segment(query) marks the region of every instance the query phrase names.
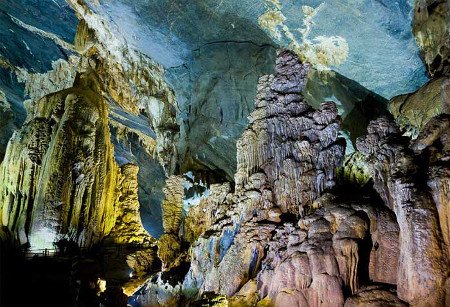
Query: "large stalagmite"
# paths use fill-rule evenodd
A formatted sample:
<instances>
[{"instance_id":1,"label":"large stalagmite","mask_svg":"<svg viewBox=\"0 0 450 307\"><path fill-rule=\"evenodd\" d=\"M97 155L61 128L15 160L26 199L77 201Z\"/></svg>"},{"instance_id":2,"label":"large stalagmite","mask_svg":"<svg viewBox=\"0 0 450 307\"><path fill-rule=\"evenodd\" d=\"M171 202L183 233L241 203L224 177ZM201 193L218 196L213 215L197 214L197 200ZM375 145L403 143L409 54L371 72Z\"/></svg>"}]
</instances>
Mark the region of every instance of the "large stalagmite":
<instances>
[{"instance_id":1,"label":"large stalagmite","mask_svg":"<svg viewBox=\"0 0 450 307\"><path fill-rule=\"evenodd\" d=\"M32 249L53 248L53 243L64 237L87 246L99 241L113 227L115 218L114 205L119 170L114 162L113 149L110 140L107 113L107 105L102 96L98 94L101 88L93 74L87 73L79 76L72 88L46 96L30 106L30 117L27 122L12 138L7 149L0 176L0 193L3 225L8 227L18 238L22 244L29 242Z\"/></svg>"},{"instance_id":2,"label":"large stalagmite","mask_svg":"<svg viewBox=\"0 0 450 307\"><path fill-rule=\"evenodd\" d=\"M339 129L337 109L333 102L327 102L323 103L320 110L314 111L303 99L301 93L305 87L309 65L300 63L295 55L287 51L281 51L278 55L275 75L262 77L258 86L258 92L255 111L250 114L250 124L237 144L238 151L237 155L238 165L236 180L238 186L245 184L249 176L262 169L273 189L276 205L284 212L302 215L315 198L319 196L324 189L331 188L334 184L334 170L340 164L343 154L343 143L337 140Z\"/></svg>"},{"instance_id":3,"label":"large stalagmite","mask_svg":"<svg viewBox=\"0 0 450 307\"><path fill-rule=\"evenodd\" d=\"M114 150L110 137L107 102L101 94L102 86L99 82L95 72L95 61L91 60L85 72L79 74L71 88L48 95L31 104L29 108L30 115L22 128L14 134L9 143L1 166L0 181L0 197L2 222L14 235L20 244L29 243L32 250L48 248L53 249L55 243L62 239L74 241L81 246L90 246L101 241L113 229L111 236L116 243L141 243L152 240L143 228L139 215L139 204L137 200L137 166L124 165L120 170L114 159Z\"/></svg>"},{"instance_id":4,"label":"large stalagmite","mask_svg":"<svg viewBox=\"0 0 450 307\"><path fill-rule=\"evenodd\" d=\"M230 296L234 294L250 279L255 278L265 254L265 249L283 213L299 216L303 215L310 209L313 202L324 190L334 185L334 170L343 157L344 147L337 138L339 127L337 111L332 102L323 103L321 110L314 110L304 102L301 93L304 88L309 65L301 63L293 53L283 50L278 53L276 74L262 77L259 84L255 111L251 113L249 126L238 143L238 168L236 176L236 191L227 195L222 204L216 204L217 208L215 220L207 231L191 247L191 267L184 283L185 290L190 296L193 287L201 292L212 291ZM224 197L219 193L212 193L210 197Z\"/></svg>"}]
</instances>

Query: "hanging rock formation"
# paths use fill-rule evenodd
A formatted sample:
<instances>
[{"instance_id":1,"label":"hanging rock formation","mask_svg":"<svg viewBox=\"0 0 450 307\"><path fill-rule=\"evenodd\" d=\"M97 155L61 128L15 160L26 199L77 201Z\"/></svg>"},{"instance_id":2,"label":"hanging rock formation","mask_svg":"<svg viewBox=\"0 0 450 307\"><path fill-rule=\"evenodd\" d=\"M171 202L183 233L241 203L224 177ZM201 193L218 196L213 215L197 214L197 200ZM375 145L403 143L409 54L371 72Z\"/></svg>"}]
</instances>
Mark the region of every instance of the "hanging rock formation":
<instances>
[{"instance_id":1,"label":"hanging rock formation","mask_svg":"<svg viewBox=\"0 0 450 307\"><path fill-rule=\"evenodd\" d=\"M434 117L444 113L450 114L450 78L444 76L432 80L416 92L395 97L390 102L389 109L401 129L408 135L416 139L421 130L422 131L427 123Z\"/></svg>"},{"instance_id":2,"label":"hanging rock formation","mask_svg":"<svg viewBox=\"0 0 450 307\"><path fill-rule=\"evenodd\" d=\"M413 31L428 71L431 77L437 77L443 74L449 75L450 71L450 26L450 18L449 20L450 8L447 0L416 0L415 5L414 12Z\"/></svg>"},{"instance_id":3,"label":"hanging rock formation","mask_svg":"<svg viewBox=\"0 0 450 307\"><path fill-rule=\"evenodd\" d=\"M450 35L449 31L450 27L450 9L448 1L442 0L431 1L429 0L418 0L415 4L414 18L413 23L413 31L427 69L428 74L432 78L429 82L413 93L402 95L395 97L390 101L389 108L403 132L416 138L426 125L432 118L441 114L450 114Z\"/></svg>"}]
</instances>

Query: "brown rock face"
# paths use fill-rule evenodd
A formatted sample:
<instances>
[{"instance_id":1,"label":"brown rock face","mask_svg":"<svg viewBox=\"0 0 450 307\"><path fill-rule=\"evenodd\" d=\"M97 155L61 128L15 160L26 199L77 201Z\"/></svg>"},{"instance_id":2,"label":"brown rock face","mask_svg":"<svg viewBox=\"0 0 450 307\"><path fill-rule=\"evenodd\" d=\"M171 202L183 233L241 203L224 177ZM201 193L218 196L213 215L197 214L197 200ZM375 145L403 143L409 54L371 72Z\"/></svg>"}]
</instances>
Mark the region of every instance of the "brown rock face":
<instances>
[{"instance_id":1,"label":"brown rock face","mask_svg":"<svg viewBox=\"0 0 450 307\"><path fill-rule=\"evenodd\" d=\"M342 306L347 296L355 293L370 280L386 283L395 284L398 254L398 226L392 213L389 209L372 204L366 200L337 197L330 194L326 194L313 203L317 211L300 219L296 225L287 223L279 226L275 229L276 234L269 243L268 251L257 279L260 296L268 298L277 306L292 302L300 306Z\"/></svg>"},{"instance_id":2,"label":"brown rock face","mask_svg":"<svg viewBox=\"0 0 450 307\"><path fill-rule=\"evenodd\" d=\"M413 149L420 152L421 151L428 155L429 164L427 185L432 190L432 196L437 208L441 230L447 255L450 255L450 191L450 115L440 115L429 122L420 136L413 144Z\"/></svg>"},{"instance_id":3,"label":"brown rock face","mask_svg":"<svg viewBox=\"0 0 450 307\"><path fill-rule=\"evenodd\" d=\"M380 286L370 286L364 288L354 296L346 300L344 306L347 307L363 307L367 306L376 307L382 307L386 306L395 307L403 307L409 305L402 301L396 296L396 292L391 289L387 289Z\"/></svg>"},{"instance_id":4,"label":"brown rock face","mask_svg":"<svg viewBox=\"0 0 450 307\"><path fill-rule=\"evenodd\" d=\"M437 163L427 164L422 160L423 156L415 155L408 145L407 140L400 137L396 128L388 119L382 118L369 123L367 136L358 139L357 148L368 157L375 188L388 206L395 212L400 230L400 254L397 281L398 297L412 304L425 305L444 304L444 286L448 272L448 254L444 237L449 238L441 232L448 226L447 210L442 208L442 203L449 204L449 195L446 191L449 177L443 176L437 180L433 175L437 172L446 172L447 168L446 164L440 165L439 160L447 160L448 152L448 141L444 118L431 120L413 147L417 152L435 149L431 159L437 159ZM434 189L429 193L424 181L424 175L430 177L430 184ZM431 148L434 140L441 142L440 150L436 148ZM433 196L440 203L440 213L436 206Z\"/></svg>"}]
</instances>

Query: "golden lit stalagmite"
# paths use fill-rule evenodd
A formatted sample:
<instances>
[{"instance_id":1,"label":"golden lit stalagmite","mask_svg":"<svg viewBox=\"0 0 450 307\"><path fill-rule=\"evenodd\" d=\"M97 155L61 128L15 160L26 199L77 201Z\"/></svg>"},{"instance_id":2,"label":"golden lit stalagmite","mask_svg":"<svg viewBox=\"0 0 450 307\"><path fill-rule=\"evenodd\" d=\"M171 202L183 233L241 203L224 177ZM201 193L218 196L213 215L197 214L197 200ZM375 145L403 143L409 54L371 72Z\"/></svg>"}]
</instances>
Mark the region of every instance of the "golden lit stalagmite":
<instances>
[{"instance_id":1,"label":"golden lit stalagmite","mask_svg":"<svg viewBox=\"0 0 450 307\"><path fill-rule=\"evenodd\" d=\"M92 245L108 235L115 225L124 234L110 236L115 243L140 243L151 241L140 220L137 196L137 166L130 165L119 168L114 159L114 149L110 139L110 117L109 102L113 101L112 108L120 108L133 114L157 104L159 112L150 118L157 131L158 136L162 135L158 129L171 120L170 106L174 100L173 94L161 79L162 71L160 67L141 55L123 54L128 63L134 55L141 60L128 65L109 53L107 47L99 39L96 31L91 29L81 20L77 30L74 46L82 57L72 58L70 63L55 63L54 72L33 75L22 71L20 76L26 81L26 89L32 99L27 101L28 117L23 127L14 134L9 143L0 171L0 215L3 225L8 227L21 243L30 243L32 249L53 248L53 243L63 238L76 241L81 245ZM148 151L156 152L166 166L166 172L170 172L173 151L165 146L167 140L161 138L149 143ZM64 90L42 96L59 88ZM77 76L74 82L72 77L76 72ZM113 118L113 125L119 125ZM123 226L120 221L128 221ZM160 97L156 103L154 97ZM65 80L64 84L55 86Z\"/></svg>"},{"instance_id":2,"label":"golden lit stalagmite","mask_svg":"<svg viewBox=\"0 0 450 307\"><path fill-rule=\"evenodd\" d=\"M138 176L139 166L130 163L121 166L120 173L121 173L118 186L119 188L119 194L116 200L116 209L117 215L115 220L115 224L108 237L113 243L120 244L143 244L147 245L152 243L154 240L143 227L139 211L138 190Z\"/></svg>"},{"instance_id":3,"label":"golden lit stalagmite","mask_svg":"<svg viewBox=\"0 0 450 307\"><path fill-rule=\"evenodd\" d=\"M114 206L119 170L114 160L114 150L110 140L107 103L100 94L100 85L91 71L78 76L73 87L44 97L30 106L30 115L23 127L15 133L9 143L0 173L0 203L2 207L2 223L14 233L21 243L30 243L32 248L53 248L53 243L63 238L71 239L82 245L90 245L102 239L113 227L116 213Z\"/></svg>"},{"instance_id":4,"label":"golden lit stalagmite","mask_svg":"<svg viewBox=\"0 0 450 307\"><path fill-rule=\"evenodd\" d=\"M166 270L179 265L181 258L181 241L178 235L181 226L182 218L183 194L184 194L183 185L183 176L170 176L166 182L166 187L164 188L165 198L162 205L163 209L163 220L164 234L159 238L158 245L158 256L163 263L163 269Z\"/></svg>"}]
</instances>

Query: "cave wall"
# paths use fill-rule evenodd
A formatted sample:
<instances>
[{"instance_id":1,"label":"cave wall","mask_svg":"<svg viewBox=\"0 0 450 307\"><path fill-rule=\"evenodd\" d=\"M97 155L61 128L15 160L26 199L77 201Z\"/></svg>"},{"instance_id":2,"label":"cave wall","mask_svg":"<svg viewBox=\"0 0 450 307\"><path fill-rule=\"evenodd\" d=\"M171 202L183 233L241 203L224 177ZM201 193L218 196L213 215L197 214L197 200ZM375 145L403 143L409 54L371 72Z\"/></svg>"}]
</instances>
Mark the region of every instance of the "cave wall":
<instances>
[{"instance_id":1,"label":"cave wall","mask_svg":"<svg viewBox=\"0 0 450 307\"><path fill-rule=\"evenodd\" d=\"M181 132L181 140L178 145L182 163L180 172L192 170L196 168L215 170L219 172L224 172L228 179L232 179L236 168L236 149L235 144L247 123L247 117L253 109L253 103L256 93L255 85L260 75L272 72L275 54L275 49L269 45L259 45L248 42L231 42L224 42L212 43L201 47L193 53L193 60L184 66L168 69L168 79L177 93L177 102L180 108Z\"/></svg>"},{"instance_id":2,"label":"cave wall","mask_svg":"<svg viewBox=\"0 0 450 307\"><path fill-rule=\"evenodd\" d=\"M2 47L0 52L0 210L2 240L38 248L52 248L58 240L72 240L81 246L126 244L144 246L141 250L125 253L105 263L110 279L131 295L144 285L132 299L138 305L190 304L347 306L376 305L446 306L448 302L449 216L449 136L448 3L439 1L407 1L395 4L388 1L345 4L334 2L290 3L283 1L213 3L209 1L188 5L177 1L153 3L123 0L112 3L56 0L34 3L4 1L0 6ZM200 174L209 192L197 204L186 211L186 177ZM160 271L147 278L150 267ZM129 282L129 269L138 276ZM292 49L275 52L280 45ZM214 19L216 27L204 27ZM418 49L426 66L418 61Z\"/></svg>"}]
</instances>

